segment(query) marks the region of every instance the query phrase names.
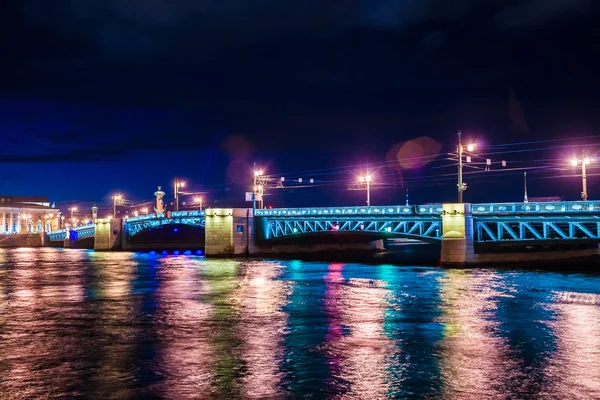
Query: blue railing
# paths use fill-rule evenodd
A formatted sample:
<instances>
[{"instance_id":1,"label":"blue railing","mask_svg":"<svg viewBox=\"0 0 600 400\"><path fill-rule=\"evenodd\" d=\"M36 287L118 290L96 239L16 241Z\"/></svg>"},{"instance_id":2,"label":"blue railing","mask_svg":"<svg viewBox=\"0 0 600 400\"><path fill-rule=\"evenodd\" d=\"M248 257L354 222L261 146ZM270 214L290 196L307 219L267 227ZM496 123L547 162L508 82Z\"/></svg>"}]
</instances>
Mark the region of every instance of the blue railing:
<instances>
[{"instance_id":1,"label":"blue railing","mask_svg":"<svg viewBox=\"0 0 600 400\"><path fill-rule=\"evenodd\" d=\"M441 215L443 210L441 203L430 205L397 206L345 207L280 208L274 209L259 209L255 211L255 216L280 216L285 217L320 216L324 217L339 216L349 216L353 215L362 216L370 215L377 216L428 215ZM512 214L547 214L600 212L600 201L578 201L576 202L540 202L518 203L490 203L472 204L471 208L473 215Z\"/></svg>"},{"instance_id":2,"label":"blue railing","mask_svg":"<svg viewBox=\"0 0 600 400\"><path fill-rule=\"evenodd\" d=\"M433 205L411 206L400 206L342 207L324 207L302 208L261 209L256 210L255 216L285 216L289 217L298 216L324 216L347 215L413 215L417 214L428 215L438 215L442 213L442 207L440 203Z\"/></svg>"},{"instance_id":3,"label":"blue railing","mask_svg":"<svg viewBox=\"0 0 600 400\"><path fill-rule=\"evenodd\" d=\"M572 213L579 213L600 212L600 201L577 201L573 202L556 202L502 203L472 204L472 212L474 215L499 214L549 214Z\"/></svg>"},{"instance_id":4,"label":"blue railing","mask_svg":"<svg viewBox=\"0 0 600 400\"><path fill-rule=\"evenodd\" d=\"M132 217L128 217L126 221L129 222L134 222L164 218L169 216L172 217L197 217L206 215L204 210L191 210L189 211L176 211L166 213L156 214L151 214L139 216Z\"/></svg>"}]
</instances>

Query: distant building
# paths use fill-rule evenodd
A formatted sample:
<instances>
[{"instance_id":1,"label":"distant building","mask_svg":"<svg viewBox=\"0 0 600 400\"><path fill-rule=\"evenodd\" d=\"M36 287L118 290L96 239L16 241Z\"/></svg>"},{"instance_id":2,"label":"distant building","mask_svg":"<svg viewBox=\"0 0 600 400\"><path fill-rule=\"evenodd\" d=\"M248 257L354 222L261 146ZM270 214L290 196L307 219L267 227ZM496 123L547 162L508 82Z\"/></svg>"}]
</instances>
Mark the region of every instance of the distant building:
<instances>
[{"instance_id":1,"label":"distant building","mask_svg":"<svg viewBox=\"0 0 600 400\"><path fill-rule=\"evenodd\" d=\"M32 196L4 196L0 195L0 234L34 234L52 230L59 229L60 223L60 211L54 208L46 197Z\"/></svg>"}]
</instances>

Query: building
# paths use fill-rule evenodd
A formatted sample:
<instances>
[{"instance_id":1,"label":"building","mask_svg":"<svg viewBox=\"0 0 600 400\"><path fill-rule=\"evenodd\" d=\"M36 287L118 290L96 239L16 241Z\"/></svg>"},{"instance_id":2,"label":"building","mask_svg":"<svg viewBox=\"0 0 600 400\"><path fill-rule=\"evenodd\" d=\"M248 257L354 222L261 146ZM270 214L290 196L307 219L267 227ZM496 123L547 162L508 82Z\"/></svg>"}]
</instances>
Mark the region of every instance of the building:
<instances>
[{"instance_id":1,"label":"building","mask_svg":"<svg viewBox=\"0 0 600 400\"><path fill-rule=\"evenodd\" d=\"M47 198L34 196L0 196L0 234L35 234L60 228L60 211L51 204Z\"/></svg>"}]
</instances>

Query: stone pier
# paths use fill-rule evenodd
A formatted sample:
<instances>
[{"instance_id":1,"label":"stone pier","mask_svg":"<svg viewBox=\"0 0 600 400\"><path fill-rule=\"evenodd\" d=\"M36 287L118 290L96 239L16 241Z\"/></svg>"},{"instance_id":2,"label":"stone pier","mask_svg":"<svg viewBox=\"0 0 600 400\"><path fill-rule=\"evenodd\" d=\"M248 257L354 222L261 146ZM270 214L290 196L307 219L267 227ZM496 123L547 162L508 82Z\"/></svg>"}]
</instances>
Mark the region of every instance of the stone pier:
<instances>
[{"instance_id":1,"label":"stone pier","mask_svg":"<svg viewBox=\"0 0 600 400\"><path fill-rule=\"evenodd\" d=\"M249 255L255 253L254 220L252 209L240 208L229 208L225 209L207 209L205 218L205 252L206 256L216 256L220 257Z\"/></svg>"},{"instance_id":2,"label":"stone pier","mask_svg":"<svg viewBox=\"0 0 600 400\"><path fill-rule=\"evenodd\" d=\"M441 263L445 265L454 265L471 263L475 261L473 219L471 212L471 204L465 203L443 204L442 221L442 232L443 234L441 248Z\"/></svg>"},{"instance_id":3,"label":"stone pier","mask_svg":"<svg viewBox=\"0 0 600 400\"><path fill-rule=\"evenodd\" d=\"M116 250L121 249L122 239L122 218L113 218L111 219L97 219L95 223L95 231L94 250Z\"/></svg>"}]
</instances>

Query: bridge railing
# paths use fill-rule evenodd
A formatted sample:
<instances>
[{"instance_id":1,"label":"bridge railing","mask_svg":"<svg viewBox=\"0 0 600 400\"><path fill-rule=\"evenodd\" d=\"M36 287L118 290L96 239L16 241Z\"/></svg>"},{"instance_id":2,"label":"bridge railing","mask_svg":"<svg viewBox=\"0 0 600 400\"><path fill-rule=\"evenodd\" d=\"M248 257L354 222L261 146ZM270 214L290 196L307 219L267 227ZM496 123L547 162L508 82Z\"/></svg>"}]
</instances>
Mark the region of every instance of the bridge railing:
<instances>
[{"instance_id":1,"label":"bridge railing","mask_svg":"<svg viewBox=\"0 0 600 400\"><path fill-rule=\"evenodd\" d=\"M372 216L383 215L439 215L443 212L441 204L434 204L432 205L408 206L394 206L334 207L291 208L265 209L258 209L254 212L256 216L285 216L289 217L300 216L341 216L345 215L348 216L352 215L364 216L368 215Z\"/></svg>"},{"instance_id":2,"label":"bridge railing","mask_svg":"<svg viewBox=\"0 0 600 400\"><path fill-rule=\"evenodd\" d=\"M127 222L135 222L156 219L168 217L197 217L206 215L204 210L190 210L188 211L176 211L165 213L156 214L152 214L137 216L127 218Z\"/></svg>"},{"instance_id":3,"label":"bridge railing","mask_svg":"<svg viewBox=\"0 0 600 400\"><path fill-rule=\"evenodd\" d=\"M84 230L89 229L95 229L95 225L93 224L89 224L85 225L82 225L71 228L69 229L76 231Z\"/></svg>"},{"instance_id":4,"label":"bridge railing","mask_svg":"<svg viewBox=\"0 0 600 400\"><path fill-rule=\"evenodd\" d=\"M549 214L572 213L579 213L600 212L600 201L575 201L571 202L542 202L496 203L472 204L472 213L475 215L500 214Z\"/></svg>"},{"instance_id":5,"label":"bridge railing","mask_svg":"<svg viewBox=\"0 0 600 400\"><path fill-rule=\"evenodd\" d=\"M314 216L370 216L385 215L389 216L432 215L441 215L443 210L441 203L424 205L401 206L395 205L390 206L352 207L317 207L295 208L260 209L255 210L255 216L307 217ZM569 202L489 203L477 203L471 205L472 215L517 214L545 214L578 213L600 212L600 201L575 201Z\"/></svg>"}]
</instances>

